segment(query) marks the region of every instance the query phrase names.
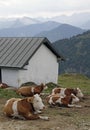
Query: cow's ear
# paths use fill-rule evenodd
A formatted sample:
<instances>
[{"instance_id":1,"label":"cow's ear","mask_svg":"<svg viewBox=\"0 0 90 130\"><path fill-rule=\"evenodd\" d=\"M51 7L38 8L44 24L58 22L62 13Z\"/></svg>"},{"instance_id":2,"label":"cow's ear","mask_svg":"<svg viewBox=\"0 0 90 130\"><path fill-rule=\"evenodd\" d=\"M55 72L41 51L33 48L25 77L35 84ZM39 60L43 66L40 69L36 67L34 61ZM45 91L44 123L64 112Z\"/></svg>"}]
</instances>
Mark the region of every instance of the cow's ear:
<instances>
[{"instance_id":1,"label":"cow's ear","mask_svg":"<svg viewBox=\"0 0 90 130\"><path fill-rule=\"evenodd\" d=\"M34 98L35 97L29 97L27 98L27 102L28 102L32 103Z\"/></svg>"},{"instance_id":2,"label":"cow's ear","mask_svg":"<svg viewBox=\"0 0 90 130\"><path fill-rule=\"evenodd\" d=\"M39 85L44 86L44 84L42 83Z\"/></svg>"}]
</instances>

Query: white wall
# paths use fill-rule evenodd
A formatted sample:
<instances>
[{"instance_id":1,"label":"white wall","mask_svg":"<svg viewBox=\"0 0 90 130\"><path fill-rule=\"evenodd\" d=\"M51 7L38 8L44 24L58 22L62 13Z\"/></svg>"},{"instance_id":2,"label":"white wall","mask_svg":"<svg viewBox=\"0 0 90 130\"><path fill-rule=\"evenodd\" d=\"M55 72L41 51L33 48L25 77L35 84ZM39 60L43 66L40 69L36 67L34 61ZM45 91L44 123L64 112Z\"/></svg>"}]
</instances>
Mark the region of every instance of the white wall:
<instances>
[{"instance_id":1,"label":"white wall","mask_svg":"<svg viewBox=\"0 0 90 130\"><path fill-rule=\"evenodd\" d=\"M30 60L28 65L24 67L26 68L26 70L22 70L8 69L2 69L2 80L5 84L6 83L11 86L17 87L21 85L23 83L32 81L38 84L42 83L41 82L45 83L52 82L57 83L58 75L58 65L57 58L45 45L41 45L41 46L38 50L32 57Z\"/></svg>"},{"instance_id":2,"label":"white wall","mask_svg":"<svg viewBox=\"0 0 90 130\"><path fill-rule=\"evenodd\" d=\"M27 78L29 81L33 81L38 84L42 82L45 83L52 82L57 83L58 73L58 65L57 58L45 45L41 45L41 46L31 59L30 58L28 69L29 70L27 74Z\"/></svg>"},{"instance_id":3,"label":"white wall","mask_svg":"<svg viewBox=\"0 0 90 130\"><path fill-rule=\"evenodd\" d=\"M19 87L22 83L29 82L31 81L29 80L28 79L28 75L27 77L28 69L24 70L19 70L19 80L18 85Z\"/></svg>"},{"instance_id":4,"label":"white wall","mask_svg":"<svg viewBox=\"0 0 90 130\"><path fill-rule=\"evenodd\" d=\"M9 69L3 68L2 71L2 82L3 82L9 85L14 87L18 87L18 70L13 69Z\"/></svg>"}]
</instances>

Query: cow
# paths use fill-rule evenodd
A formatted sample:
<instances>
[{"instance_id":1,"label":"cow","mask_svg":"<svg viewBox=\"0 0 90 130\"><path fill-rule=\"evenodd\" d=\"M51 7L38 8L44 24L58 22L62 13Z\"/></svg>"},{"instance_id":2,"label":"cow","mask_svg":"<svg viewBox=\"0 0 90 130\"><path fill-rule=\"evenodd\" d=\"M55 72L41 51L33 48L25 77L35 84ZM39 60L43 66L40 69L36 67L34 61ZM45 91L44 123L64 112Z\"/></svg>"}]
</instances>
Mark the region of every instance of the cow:
<instances>
[{"instance_id":1,"label":"cow","mask_svg":"<svg viewBox=\"0 0 90 130\"><path fill-rule=\"evenodd\" d=\"M10 87L5 83L0 83L0 88L4 89Z\"/></svg>"},{"instance_id":2,"label":"cow","mask_svg":"<svg viewBox=\"0 0 90 130\"><path fill-rule=\"evenodd\" d=\"M32 86L23 86L17 89L16 93L23 96L27 97L32 96L35 94L39 94L45 89L47 89L47 85L46 87L42 82L40 85Z\"/></svg>"},{"instance_id":3,"label":"cow","mask_svg":"<svg viewBox=\"0 0 90 130\"><path fill-rule=\"evenodd\" d=\"M41 97L37 94L36 94L31 97L26 97L22 99L23 98L12 98L8 100L7 101L5 105L4 106L3 110L4 114L8 117L16 118L26 120L32 120L39 119L48 120L49 118L45 116L41 116L38 114L42 112L42 111L45 107L45 106L42 101Z\"/></svg>"},{"instance_id":4,"label":"cow","mask_svg":"<svg viewBox=\"0 0 90 130\"><path fill-rule=\"evenodd\" d=\"M46 97L47 102L50 106L54 106L59 105L57 106L71 107L82 107L79 105L74 104L78 102L79 102L79 98L77 97L73 94L67 96L67 95L63 97L64 96L60 96L60 94L53 94L55 95L50 95Z\"/></svg>"},{"instance_id":5,"label":"cow","mask_svg":"<svg viewBox=\"0 0 90 130\"><path fill-rule=\"evenodd\" d=\"M81 88L64 88L56 87L52 90L52 94L51 92L52 96L54 94L60 94L62 96L66 96L67 95L68 96L72 94L72 93L79 98L83 98L84 96L81 90L79 89Z\"/></svg>"}]
</instances>

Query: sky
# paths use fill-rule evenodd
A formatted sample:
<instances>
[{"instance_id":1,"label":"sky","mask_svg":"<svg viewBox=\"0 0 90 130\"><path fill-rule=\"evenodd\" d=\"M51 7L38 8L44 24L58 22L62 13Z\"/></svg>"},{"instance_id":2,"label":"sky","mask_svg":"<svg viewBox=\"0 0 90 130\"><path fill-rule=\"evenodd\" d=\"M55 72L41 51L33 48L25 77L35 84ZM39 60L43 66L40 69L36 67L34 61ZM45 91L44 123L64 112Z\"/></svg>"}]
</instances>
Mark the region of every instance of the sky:
<instances>
[{"instance_id":1,"label":"sky","mask_svg":"<svg viewBox=\"0 0 90 130\"><path fill-rule=\"evenodd\" d=\"M41 17L46 18L50 18L55 16L64 15L72 15L73 13L90 12L90 0L0 0L0 17L4 18L9 17L21 17L25 16L34 18Z\"/></svg>"}]
</instances>

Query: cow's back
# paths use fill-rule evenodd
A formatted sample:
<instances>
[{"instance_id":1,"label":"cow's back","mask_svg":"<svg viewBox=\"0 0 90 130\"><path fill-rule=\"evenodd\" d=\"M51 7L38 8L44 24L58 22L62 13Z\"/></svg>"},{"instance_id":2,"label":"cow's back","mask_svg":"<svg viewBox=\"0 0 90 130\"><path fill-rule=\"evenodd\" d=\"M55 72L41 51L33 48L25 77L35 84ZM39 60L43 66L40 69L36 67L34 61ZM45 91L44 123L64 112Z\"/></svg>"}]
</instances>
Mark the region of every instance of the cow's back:
<instances>
[{"instance_id":1,"label":"cow's back","mask_svg":"<svg viewBox=\"0 0 90 130\"><path fill-rule=\"evenodd\" d=\"M32 91L32 87L28 86L24 86L17 89L19 90L15 91L18 92L16 93L21 95L24 96L32 96L33 95Z\"/></svg>"},{"instance_id":2,"label":"cow's back","mask_svg":"<svg viewBox=\"0 0 90 130\"><path fill-rule=\"evenodd\" d=\"M32 105L30 109L30 105L27 101L27 99L13 98L12 98L8 100L7 101L4 107L3 111L6 116L11 117L20 117L18 118L24 117L24 115L30 111L32 112L33 110L32 109Z\"/></svg>"},{"instance_id":3,"label":"cow's back","mask_svg":"<svg viewBox=\"0 0 90 130\"><path fill-rule=\"evenodd\" d=\"M3 111L5 115L10 116L14 113L13 112L12 108L13 104L16 100L15 98L12 98L8 100L7 101L4 107Z\"/></svg>"}]
</instances>

